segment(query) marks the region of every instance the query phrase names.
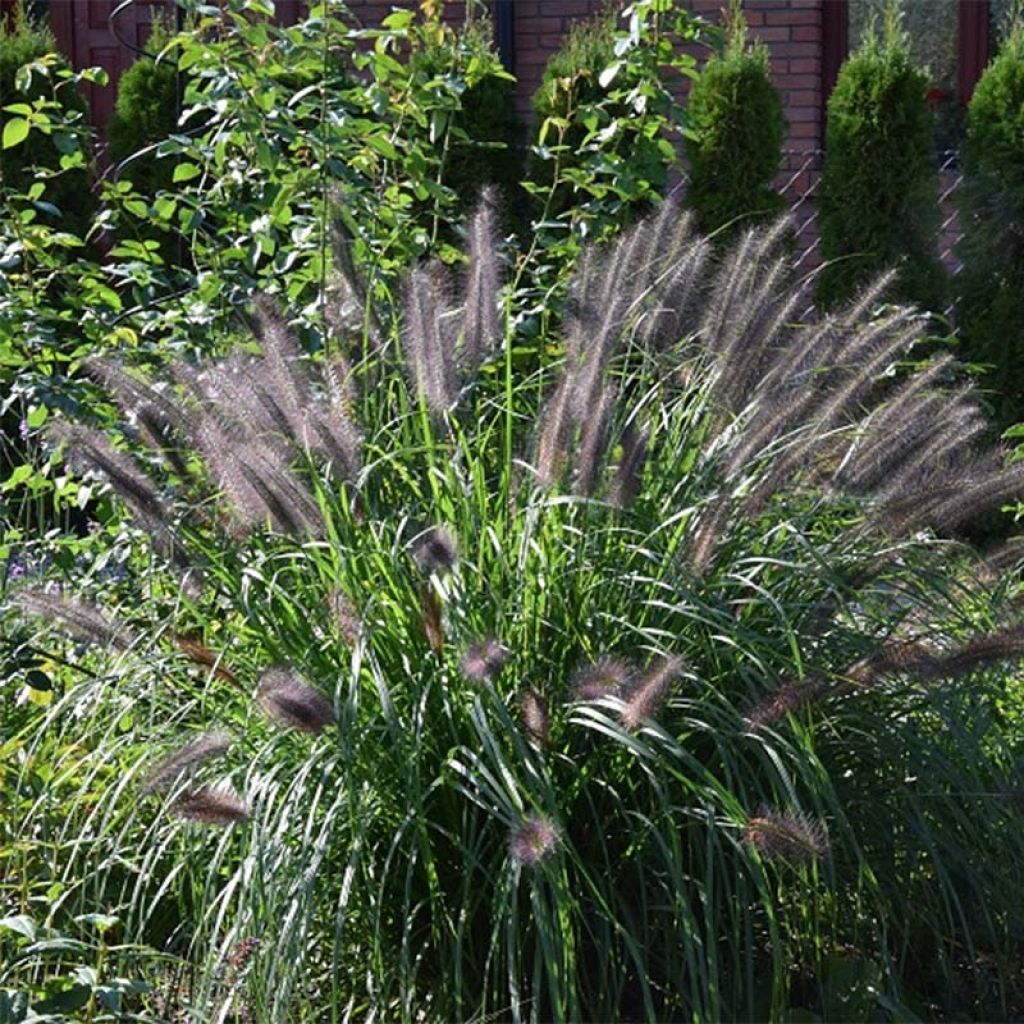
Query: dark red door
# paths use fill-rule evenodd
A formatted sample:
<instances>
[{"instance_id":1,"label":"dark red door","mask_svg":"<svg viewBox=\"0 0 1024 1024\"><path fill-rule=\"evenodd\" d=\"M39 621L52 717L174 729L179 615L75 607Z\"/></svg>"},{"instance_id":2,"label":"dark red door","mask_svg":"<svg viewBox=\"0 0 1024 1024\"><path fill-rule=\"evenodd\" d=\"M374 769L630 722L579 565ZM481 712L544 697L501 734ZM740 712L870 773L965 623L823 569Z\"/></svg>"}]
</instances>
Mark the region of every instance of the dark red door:
<instances>
[{"instance_id":1,"label":"dark red door","mask_svg":"<svg viewBox=\"0 0 1024 1024\"><path fill-rule=\"evenodd\" d=\"M94 125L104 133L113 111L118 78L138 57L137 49L144 48L153 20L162 13L172 18L175 7L173 0L132 0L126 3L121 0L49 0L50 21L59 48L77 69L93 66L102 66L110 77L108 86L88 86L86 92ZM276 7L277 21L290 25L298 20L305 5L299 0L278 0Z\"/></svg>"},{"instance_id":2,"label":"dark red door","mask_svg":"<svg viewBox=\"0 0 1024 1024\"><path fill-rule=\"evenodd\" d=\"M171 13L172 7L169 0L134 0L126 5L118 0L50 0L50 20L59 48L77 70L97 65L108 71L109 83L105 86L91 85L86 88L93 123L101 132L105 130L113 111L118 78L134 61L138 54L132 47L143 49L149 34L153 19L162 12Z\"/></svg>"}]
</instances>

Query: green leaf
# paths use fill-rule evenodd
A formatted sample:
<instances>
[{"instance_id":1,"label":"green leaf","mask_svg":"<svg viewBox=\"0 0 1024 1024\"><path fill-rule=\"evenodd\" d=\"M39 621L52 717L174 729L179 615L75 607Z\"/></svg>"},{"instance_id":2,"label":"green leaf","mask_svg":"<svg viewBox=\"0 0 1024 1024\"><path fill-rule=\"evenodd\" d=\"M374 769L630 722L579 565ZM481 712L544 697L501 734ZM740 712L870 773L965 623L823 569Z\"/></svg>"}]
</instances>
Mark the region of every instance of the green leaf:
<instances>
[{"instance_id":1,"label":"green leaf","mask_svg":"<svg viewBox=\"0 0 1024 1024\"><path fill-rule=\"evenodd\" d=\"M37 928L35 923L32 919L25 915L17 915L0 919L0 929L5 929L19 934L33 942L37 933Z\"/></svg>"},{"instance_id":2,"label":"green leaf","mask_svg":"<svg viewBox=\"0 0 1024 1024\"><path fill-rule=\"evenodd\" d=\"M9 477L0 486L0 490L5 492L13 489L27 480L32 476L34 469L32 465L26 463L15 467Z\"/></svg>"},{"instance_id":3,"label":"green leaf","mask_svg":"<svg viewBox=\"0 0 1024 1024\"><path fill-rule=\"evenodd\" d=\"M197 177L201 174L201 169L193 163L183 162L175 167L172 178L173 183L189 181Z\"/></svg>"},{"instance_id":4,"label":"green leaf","mask_svg":"<svg viewBox=\"0 0 1024 1024\"><path fill-rule=\"evenodd\" d=\"M403 30L408 28L412 24L415 14L414 10L395 10L384 18L381 23L384 28L391 30Z\"/></svg>"},{"instance_id":5,"label":"green leaf","mask_svg":"<svg viewBox=\"0 0 1024 1024\"><path fill-rule=\"evenodd\" d=\"M368 136L366 140L370 147L377 151L387 159L393 160L397 160L399 156L398 152L393 145L385 136L378 134L373 134Z\"/></svg>"},{"instance_id":6,"label":"green leaf","mask_svg":"<svg viewBox=\"0 0 1024 1024\"><path fill-rule=\"evenodd\" d=\"M4 127L2 138L2 149L8 149L12 148L22 143L29 134L30 126L28 119L19 117L15 117L10 119Z\"/></svg>"}]
</instances>

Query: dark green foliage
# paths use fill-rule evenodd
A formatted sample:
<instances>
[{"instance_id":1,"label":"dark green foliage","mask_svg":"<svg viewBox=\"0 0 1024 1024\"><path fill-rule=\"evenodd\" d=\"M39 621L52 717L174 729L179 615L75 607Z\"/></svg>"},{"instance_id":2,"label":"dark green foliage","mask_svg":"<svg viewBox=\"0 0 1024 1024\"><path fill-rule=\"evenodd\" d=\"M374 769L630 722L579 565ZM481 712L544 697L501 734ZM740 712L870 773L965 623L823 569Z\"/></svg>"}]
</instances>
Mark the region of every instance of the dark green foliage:
<instances>
[{"instance_id":1,"label":"dark green foliage","mask_svg":"<svg viewBox=\"0 0 1024 1024\"><path fill-rule=\"evenodd\" d=\"M644 119L619 96L635 68L625 68L626 74L607 74L617 64L617 11L611 6L595 18L574 24L560 50L553 54L545 68L540 85L531 102L541 133L542 146L562 148L556 167L561 182L547 206L548 216L560 214L578 199L572 180L575 172L584 172L589 163L589 153L600 150L601 158L627 162L632 177L646 182L660 192L667 182L667 166L661 140L644 131ZM541 186L550 186L556 173L555 162L543 158L533 161L530 178ZM637 214L648 210L650 202L640 199L629 203Z\"/></svg>"},{"instance_id":2,"label":"dark green foliage","mask_svg":"<svg viewBox=\"0 0 1024 1024\"><path fill-rule=\"evenodd\" d=\"M772 189L772 181L781 163L785 124L780 96L771 81L769 57L765 45L747 46L741 14L737 11L726 50L710 59L692 86L688 109L692 134L686 140L685 150L690 166L689 206L696 212L700 229L710 233L742 217L736 228L778 212L784 204L784 198Z\"/></svg>"},{"instance_id":3,"label":"dark green foliage","mask_svg":"<svg viewBox=\"0 0 1024 1024\"><path fill-rule=\"evenodd\" d=\"M880 269L899 268L894 297L917 302L930 309L941 309L946 277L936 254L936 238L940 217L937 199L937 178L932 157L932 124L925 97L928 81L926 74L912 65L905 41L891 25L882 40L870 35L864 45L844 63L828 105L824 169L821 182L819 220L824 257L832 262L819 276L818 299L829 306L853 293Z\"/></svg>"},{"instance_id":4,"label":"dark green foliage","mask_svg":"<svg viewBox=\"0 0 1024 1024\"><path fill-rule=\"evenodd\" d=\"M465 28L456 43L444 33L437 42L414 54L411 59L411 71L428 79L455 73L465 79L465 86L459 97L459 108L452 112L449 124L449 142L441 182L457 194L460 210L467 210L476 200L483 185L498 184L507 201L511 200L522 171L521 139L523 126L514 109L514 79L506 74L494 49L490 26L477 21Z\"/></svg>"},{"instance_id":5,"label":"dark green foliage","mask_svg":"<svg viewBox=\"0 0 1024 1024\"><path fill-rule=\"evenodd\" d=\"M996 416L1003 427L1024 418L1024 234L1024 33L1019 27L1014 30L977 85L967 113L967 131L963 150L965 179L960 199L961 225L965 233L959 251L965 265L959 280L957 315L966 359L990 364Z\"/></svg>"},{"instance_id":6,"label":"dark green foliage","mask_svg":"<svg viewBox=\"0 0 1024 1024\"><path fill-rule=\"evenodd\" d=\"M172 54L157 60L143 55L120 78L116 104L109 128L110 155L114 164L120 164L131 156L166 139L177 127L179 111L178 75L175 60ZM126 163L120 175L130 180L141 193L152 197L158 190L170 188L175 161L170 157L161 157L153 150ZM168 33L162 24L157 22L147 44L148 52L158 54L168 40Z\"/></svg>"},{"instance_id":7,"label":"dark green foliage","mask_svg":"<svg viewBox=\"0 0 1024 1024\"><path fill-rule=\"evenodd\" d=\"M84 121L86 114L86 103L73 84L65 80L54 89L54 79L34 74L24 92L16 87L16 77L20 68L45 55L56 51L56 42L48 28L31 20L19 4L10 17L0 22L0 98L3 106L18 103L31 105L40 100L57 100L67 114L78 114ZM43 199L57 208L59 217L42 207L37 214L64 229L83 236L97 205L90 188L87 171L81 166L47 178ZM44 168L59 171L64 142L63 134L32 130L24 141L2 151L3 186L17 192L26 192L39 177L33 168ZM13 115L6 110L2 118L5 124Z\"/></svg>"}]
</instances>

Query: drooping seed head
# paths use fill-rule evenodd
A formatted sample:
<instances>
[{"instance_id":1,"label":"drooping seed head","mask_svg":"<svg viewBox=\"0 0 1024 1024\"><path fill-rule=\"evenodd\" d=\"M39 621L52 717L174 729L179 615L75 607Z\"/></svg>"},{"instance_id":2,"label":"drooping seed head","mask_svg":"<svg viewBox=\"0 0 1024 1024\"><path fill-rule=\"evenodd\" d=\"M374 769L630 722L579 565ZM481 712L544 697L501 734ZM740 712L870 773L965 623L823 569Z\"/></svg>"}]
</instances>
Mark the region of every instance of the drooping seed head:
<instances>
[{"instance_id":1,"label":"drooping seed head","mask_svg":"<svg viewBox=\"0 0 1024 1024\"><path fill-rule=\"evenodd\" d=\"M232 790L226 787L212 787L206 786L180 796L173 805L173 812L178 816L187 820L214 825L231 825L246 821L249 817L249 809L245 801Z\"/></svg>"},{"instance_id":2,"label":"drooping seed head","mask_svg":"<svg viewBox=\"0 0 1024 1024\"><path fill-rule=\"evenodd\" d=\"M541 748L547 744L550 722L547 703L537 691L531 688L526 691L522 698L522 718L524 727L532 742Z\"/></svg>"},{"instance_id":3,"label":"drooping seed head","mask_svg":"<svg viewBox=\"0 0 1024 1024\"><path fill-rule=\"evenodd\" d=\"M360 635L361 619L354 603L340 588L335 587L325 596L325 602L331 624L338 635L347 646L354 647Z\"/></svg>"},{"instance_id":4,"label":"drooping seed head","mask_svg":"<svg viewBox=\"0 0 1024 1024\"><path fill-rule=\"evenodd\" d=\"M414 558L418 567L426 575L450 572L455 566L458 559L458 548L454 537L446 527L436 526L424 531L416 540L413 546Z\"/></svg>"},{"instance_id":5,"label":"drooping seed head","mask_svg":"<svg viewBox=\"0 0 1024 1024\"><path fill-rule=\"evenodd\" d=\"M640 676L620 712L620 720L626 729L635 729L646 719L654 717L661 707L672 685L683 670L683 660L677 656L667 656L657 660Z\"/></svg>"},{"instance_id":6,"label":"drooping seed head","mask_svg":"<svg viewBox=\"0 0 1024 1024\"><path fill-rule=\"evenodd\" d=\"M156 763L147 773L141 787L143 793L147 794L168 789L183 773L193 771L204 763L226 752L231 744L231 738L227 733L212 731L203 734Z\"/></svg>"},{"instance_id":7,"label":"drooping seed head","mask_svg":"<svg viewBox=\"0 0 1024 1024\"><path fill-rule=\"evenodd\" d=\"M594 662L577 669L573 676L572 683L575 698L582 701L595 700L605 696L620 696L628 686L635 673L634 667L624 659L610 655L604 655Z\"/></svg>"},{"instance_id":8,"label":"drooping seed head","mask_svg":"<svg viewBox=\"0 0 1024 1024\"><path fill-rule=\"evenodd\" d=\"M762 806L757 816L748 819L743 840L766 859L779 859L793 861L812 861L823 860L829 856L829 846L825 830L821 823L802 813L784 812Z\"/></svg>"},{"instance_id":9,"label":"drooping seed head","mask_svg":"<svg viewBox=\"0 0 1024 1024\"><path fill-rule=\"evenodd\" d=\"M256 698L260 706L270 719L285 728L292 728L312 734L317 734L337 720L332 703L319 691L310 685L291 669L276 667L265 672L259 683Z\"/></svg>"},{"instance_id":10,"label":"drooping seed head","mask_svg":"<svg viewBox=\"0 0 1024 1024\"><path fill-rule=\"evenodd\" d=\"M493 682L497 677L508 660L509 654L508 650L493 639L489 638L474 644L465 651L460 663L460 668L463 675L472 682Z\"/></svg>"},{"instance_id":11,"label":"drooping seed head","mask_svg":"<svg viewBox=\"0 0 1024 1024\"><path fill-rule=\"evenodd\" d=\"M805 707L827 692L829 686L824 679L818 676L810 676L803 679L794 679L786 680L756 703L748 712L743 719L745 727L752 732L775 723Z\"/></svg>"},{"instance_id":12,"label":"drooping seed head","mask_svg":"<svg viewBox=\"0 0 1024 1024\"><path fill-rule=\"evenodd\" d=\"M558 829L549 819L537 814L532 814L513 830L509 839L509 853L519 866L526 867L534 867L553 854L560 843L560 834Z\"/></svg>"},{"instance_id":13,"label":"drooping seed head","mask_svg":"<svg viewBox=\"0 0 1024 1024\"><path fill-rule=\"evenodd\" d=\"M14 602L21 613L48 621L78 640L99 645L105 645L120 650L128 650L134 643L134 636L125 625L112 619L95 606L34 586L20 587L14 596Z\"/></svg>"}]
</instances>

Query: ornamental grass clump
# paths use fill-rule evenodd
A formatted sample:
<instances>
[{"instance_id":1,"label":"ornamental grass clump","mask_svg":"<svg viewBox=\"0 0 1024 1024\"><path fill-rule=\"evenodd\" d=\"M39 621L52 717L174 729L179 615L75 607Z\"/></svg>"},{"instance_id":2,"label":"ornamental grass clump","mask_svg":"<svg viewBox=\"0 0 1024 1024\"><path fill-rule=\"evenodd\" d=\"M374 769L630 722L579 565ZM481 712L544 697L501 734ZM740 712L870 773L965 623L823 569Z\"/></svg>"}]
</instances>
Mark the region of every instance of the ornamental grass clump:
<instances>
[{"instance_id":1,"label":"ornamental grass clump","mask_svg":"<svg viewBox=\"0 0 1024 1024\"><path fill-rule=\"evenodd\" d=\"M22 827L27 858L38 849L63 883L59 914L83 913L97 894L121 915L125 943L182 963L185 988L162 986L163 1012L226 1018L239 1006L264 1023L329 1017L399 1020L761 1020L827 1013L836 959L853 954L873 972L870 1014L903 1016L909 997L979 1018L1015 1013L1013 953L1024 919L1017 867L1024 858L1014 741L1000 726L1008 668L1024 655L1015 569L1000 574L954 537L979 512L1024 490L1024 475L978 435L950 436L949 423L974 423L976 403L945 361L910 360L924 324L914 309L878 305L885 279L828 314L804 314L809 296L787 266L785 223L743 232L714 258L688 216L671 203L579 261L539 362L520 371L512 294L500 294L501 251L486 207L470 229L472 260L459 275L417 267L361 327L345 319L314 358L293 340L286 313L258 304L253 335L216 359L175 361L151 380L118 363L97 367L125 421L113 440L71 453L121 500L151 567L118 597L136 640L73 650L46 636L47 652L83 669L53 700L17 771L21 792L33 792L39 770L90 782L60 804L35 800ZM11 606L79 633L95 620L23 590ZM259 943L230 985L219 965L273 922L276 941ZM346 392L339 400L329 368L345 365ZM191 588L180 586L181 563L202 569Z\"/></svg>"}]
</instances>

